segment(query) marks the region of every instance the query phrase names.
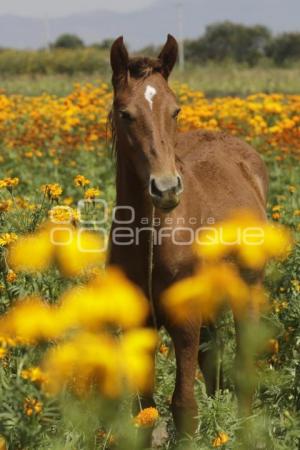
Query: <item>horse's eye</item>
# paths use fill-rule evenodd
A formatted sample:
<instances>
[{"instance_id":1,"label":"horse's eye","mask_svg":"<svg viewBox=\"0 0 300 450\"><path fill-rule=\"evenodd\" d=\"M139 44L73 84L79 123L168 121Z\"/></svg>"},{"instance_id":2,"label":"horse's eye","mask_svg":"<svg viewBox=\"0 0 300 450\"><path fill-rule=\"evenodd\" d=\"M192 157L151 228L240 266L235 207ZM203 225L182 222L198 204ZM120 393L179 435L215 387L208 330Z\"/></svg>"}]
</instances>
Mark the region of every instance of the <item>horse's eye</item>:
<instances>
[{"instance_id":1,"label":"horse's eye","mask_svg":"<svg viewBox=\"0 0 300 450\"><path fill-rule=\"evenodd\" d=\"M134 121L134 117L127 111L121 111L119 112L121 119L128 121L129 122L130 122Z\"/></svg>"},{"instance_id":2,"label":"horse's eye","mask_svg":"<svg viewBox=\"0 0 300 450\"><path fill-rule=\"evenodd\" d=\"M179 108L175 110L172 116L174 119L177 119L181 111L181 109Z\"/></svg>"}]
</instances>

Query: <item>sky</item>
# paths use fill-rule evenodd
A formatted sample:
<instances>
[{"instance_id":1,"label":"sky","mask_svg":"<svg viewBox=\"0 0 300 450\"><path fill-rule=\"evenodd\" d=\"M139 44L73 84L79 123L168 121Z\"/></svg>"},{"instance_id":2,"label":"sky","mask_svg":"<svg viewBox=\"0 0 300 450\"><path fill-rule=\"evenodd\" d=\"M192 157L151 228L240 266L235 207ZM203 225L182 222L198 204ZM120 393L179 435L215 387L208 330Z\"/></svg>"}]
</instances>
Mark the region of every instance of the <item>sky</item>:
<instances>
[{"instance_id":1,"label":"sky","mask_svg":"<svg viewBox=\"0 0 300 450\"><path fill-rule=\"evenodd\" d=\"M121 12L130 11L143 8L155 2L155 0L0 0L0 15L5 14L14 14L33 17L42 17L46 15L53 17L82 12L104 9Z\"/></svg>"}]
</instances>

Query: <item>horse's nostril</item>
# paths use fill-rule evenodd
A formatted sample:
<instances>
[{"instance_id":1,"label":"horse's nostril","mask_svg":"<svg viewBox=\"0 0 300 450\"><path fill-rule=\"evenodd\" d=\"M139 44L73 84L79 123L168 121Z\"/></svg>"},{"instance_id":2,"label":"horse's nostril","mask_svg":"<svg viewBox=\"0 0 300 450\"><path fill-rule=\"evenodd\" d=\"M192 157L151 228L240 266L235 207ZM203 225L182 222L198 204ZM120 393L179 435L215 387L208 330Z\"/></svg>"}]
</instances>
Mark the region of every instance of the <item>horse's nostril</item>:
<instances>
[{"instance_id":1,"label":"horse's nostril","mask_svg":"<svg viewBox=\"0 0 300 450\"><path fill-rule=\"evenodd\" d=\"M162 197L162 192L157 186L155 182L155 179L152 179L151 182L150 192L152 196Z\"/></svg>"},{"instance_id":2,"label":"horse's nostril","mask_svg":"<svg viewBox=\"0 0 300 450\"><path fill-rule=\"evenodd\" d=\"M178 192L182 192L183 188L182 179L179 175L177 178L178 183L177 188L178 188Z\"/></svg>"}]
</instances>

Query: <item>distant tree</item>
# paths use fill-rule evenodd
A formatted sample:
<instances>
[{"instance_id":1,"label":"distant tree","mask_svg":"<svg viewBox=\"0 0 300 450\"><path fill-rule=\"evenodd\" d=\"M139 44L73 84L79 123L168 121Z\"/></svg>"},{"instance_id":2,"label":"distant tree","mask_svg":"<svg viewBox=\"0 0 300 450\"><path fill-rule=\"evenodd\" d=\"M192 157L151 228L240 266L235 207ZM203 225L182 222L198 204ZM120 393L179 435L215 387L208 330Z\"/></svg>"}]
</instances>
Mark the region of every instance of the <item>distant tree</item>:
<instances>
[{"instance_id":1,"label":"distant tree","mask_svg":"<svg viewBox=\"0 0 300 450\"><path fill-rule=\"evenodd\" d=\"M92 44L92 47L98 49L105 50L109 50L111 47L114 41L114 39L106 38L108 39L105 39L99 43L96 43Z\"/></svg>"},{"instance_id":2,"label":"distant tree","mask_svg":"<svg viewBox=\"0 0 300 450\"><path fill-rule=\"evenodd\" d=\"M278 65L283 65L285 62L290 61L300 60L300 33L285 33L280 35L274 39L268 49L268 54L274 61Z\"/></svg>"},{"instance_id":3,"label":"distant tree","mask_svg":"<svg viewBox=\"0 0 300 450\"><path fill-rule=\"evenodd\" d=\"M55 48L65 48L70 49L83 48L84 44L83 40L76 35L72 34L64 34L60 36L59 36L53 44L52 47Z\"/></svg>"},{"instance_id":4,"label":"distant tree","mask_svg":"<svg viewBox=\"0 0 300 450\"><path fill-rule=\"evenodd\" d=\"M232 23L227 21L222 23L213 24L207 27L204 36L195 41L188 41L186 45L187 58L200 61L213 60L219 62L228 59L232 59L238 62L246 62L250 65L256 64L259 58L265 55L267 47L270 45L271 37L271 33L266 27L258 25L250 27L244 25Z\"/></svg>"}]
</instances>

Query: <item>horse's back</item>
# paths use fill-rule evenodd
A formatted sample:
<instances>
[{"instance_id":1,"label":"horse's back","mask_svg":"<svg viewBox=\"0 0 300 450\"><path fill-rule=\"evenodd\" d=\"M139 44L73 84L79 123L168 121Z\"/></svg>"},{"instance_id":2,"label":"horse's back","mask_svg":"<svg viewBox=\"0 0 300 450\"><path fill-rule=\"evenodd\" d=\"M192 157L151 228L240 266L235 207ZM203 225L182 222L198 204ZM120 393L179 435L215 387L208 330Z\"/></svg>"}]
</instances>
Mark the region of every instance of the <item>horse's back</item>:
<instances>
[{"instance_id":1,"label":"horse's back","mask_svg":"<svg viewBox=\"0 0 300 450\"><path fill-rule=\"evenodd\" d=\"M265 165L258 153L249 145L240 139L222 132L216 132L200 130L178 134L176 149L176 154L182 165L184 171L192 173L205 190L216 194L220 191L224 194L233 190L233 196L238 195L240 191L254 191L255 195L258 199L259 206L265 209L268 186L268 177Z\"/></svg>"}]
</instances>

